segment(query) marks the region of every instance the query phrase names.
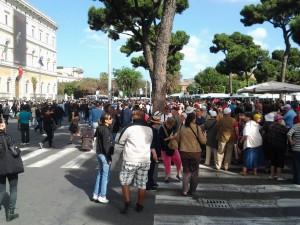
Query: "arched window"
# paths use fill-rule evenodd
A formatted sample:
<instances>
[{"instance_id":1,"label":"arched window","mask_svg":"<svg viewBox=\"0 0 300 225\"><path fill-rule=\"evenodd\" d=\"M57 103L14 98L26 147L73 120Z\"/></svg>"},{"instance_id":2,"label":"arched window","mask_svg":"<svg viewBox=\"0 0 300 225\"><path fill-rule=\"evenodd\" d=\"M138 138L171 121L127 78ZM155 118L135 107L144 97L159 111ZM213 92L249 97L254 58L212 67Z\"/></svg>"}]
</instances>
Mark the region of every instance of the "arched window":
<instances>
[{"instance_id":1,"label":"arched window","mask_svg":"<svg viewBox=\"0 0 300 225\"><path fill-rule=\"evenodd\" d=\"M47 94L49 94L50 90L50 83L48 83L47 88Z\"/></svg>"},{"instance_id":2,"label":"arched window","mask_svg":"<svg viewBox=\"0 0 300 225\"><path fill-rule=\"evenodd\" d=\"M53 87L53 92L55 95L56 91L56 84L54 84Z\"/></svg>"}]
</instances>

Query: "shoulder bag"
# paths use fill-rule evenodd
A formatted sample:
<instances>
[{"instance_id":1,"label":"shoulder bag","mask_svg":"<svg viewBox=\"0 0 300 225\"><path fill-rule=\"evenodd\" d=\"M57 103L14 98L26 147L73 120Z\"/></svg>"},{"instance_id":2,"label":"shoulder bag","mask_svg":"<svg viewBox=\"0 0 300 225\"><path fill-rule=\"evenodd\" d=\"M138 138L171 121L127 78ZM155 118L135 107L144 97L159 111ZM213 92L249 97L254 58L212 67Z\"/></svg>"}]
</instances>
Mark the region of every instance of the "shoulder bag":
<instances>
[{"instance_id":1,"label":"shoulder bag","mask_svg":"<svg viewBox=\"0 0 300 225\"><path fill-rule=\"evenodd\" d=\"M169 156L173 156L173 155L176 149L177 151L178 147L178 143L176 139L172 139L168 141L168 145L167 145L169 149L169 151L166 151L166 154ZM170 137L172 133L169 135L164 125L162 125L163 129L165 133L166 137Z\"/></svg>"}]
</instances>

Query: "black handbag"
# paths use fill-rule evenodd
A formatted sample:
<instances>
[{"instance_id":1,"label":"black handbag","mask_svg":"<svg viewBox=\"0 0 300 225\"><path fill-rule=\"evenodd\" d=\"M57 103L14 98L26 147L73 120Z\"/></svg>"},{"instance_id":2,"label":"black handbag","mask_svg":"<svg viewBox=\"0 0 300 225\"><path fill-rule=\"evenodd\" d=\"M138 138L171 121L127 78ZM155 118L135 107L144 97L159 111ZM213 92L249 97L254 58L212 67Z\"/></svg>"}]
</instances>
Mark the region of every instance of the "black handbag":
<instances>
[{"instance_id":1,"label":"black handbag","mask_svg":"<svg viewBox=\"0 0 300 225\"><path fill-rule=\"evenodd\" d=\"M13 157L19 157L21 152L21 151L18 147L13 144L12 144L8 146L6 138L3 135L2 137L3 143L6 149L7 150L11 153Z\"/></svg>"}]
</instances>

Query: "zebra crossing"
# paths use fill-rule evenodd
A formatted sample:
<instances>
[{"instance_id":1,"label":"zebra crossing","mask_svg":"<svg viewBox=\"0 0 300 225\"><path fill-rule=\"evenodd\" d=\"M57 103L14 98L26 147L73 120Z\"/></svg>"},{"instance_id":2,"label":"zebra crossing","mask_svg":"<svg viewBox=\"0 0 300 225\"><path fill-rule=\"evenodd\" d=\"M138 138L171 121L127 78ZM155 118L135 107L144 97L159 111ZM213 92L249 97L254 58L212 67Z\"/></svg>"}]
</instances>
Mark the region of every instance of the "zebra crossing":
<instances>
[{"instance_id":1,"label":"zebra crossing","mask_svg":"<svg viewBox=\"0 0 300 225\"><path fill-rule=\"evenodd\" d=\"M84 163L89 160L95 156L95 151L83 152L79 151L77 147L67 147L60 149L43 148L41 149L39 148L25 147L21 149L21 157L23 161L25 167L30 168L41 168L46 167L57 162L61 160L68 160L62 164L59 168L64 169L81 169Z\"/></svg>"},{"instance_id":2,"label":"zebra crossing","mask_svg":"<svg viewBox=\"0 0 300 225\"><path fill-rule=\"evenodd\" d=\"M199 175L199 184L195 195L186 197L180 194L182 186L181 182L176 182L175 179L168 183L163 182L164 178L164 172L163 165L159 163L158 170L158 182L159 188L155 195L155 204L154 225L210 225L214 224L227 225L287 225L300 225L300 216L299 212L300 206L300 185L292 184L290 180L284 181L277 181L268 179L268 174L261 174L259 177L255 176L242 176L237 172L233 172L217 171L209 167L201 165ZM176 177L176 170L172 169L171 177ZM291 179L291 174L283 174L286 178ZM286 215L281 212L288 212ZM240 171L238 167L235 170Z\"/></svg>"}]
</instances>

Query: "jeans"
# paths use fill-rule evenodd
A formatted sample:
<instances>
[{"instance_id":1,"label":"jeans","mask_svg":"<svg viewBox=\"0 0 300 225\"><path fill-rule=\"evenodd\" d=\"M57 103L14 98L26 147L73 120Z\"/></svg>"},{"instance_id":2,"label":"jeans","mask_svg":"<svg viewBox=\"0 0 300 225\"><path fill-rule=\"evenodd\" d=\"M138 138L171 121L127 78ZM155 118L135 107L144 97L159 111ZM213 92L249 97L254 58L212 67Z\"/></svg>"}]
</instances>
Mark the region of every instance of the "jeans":
<instances>
[{"instance_id":1,"label":"jeans","mask_svg":"<svg viewBox=\"0 0 300 225\"><path fill-rule=\"evenodd\" d=\"M17 192L18 178L18 174L9 174L11 175L1 176L0 177L0 207L4 199L4 198L6 191L6 178L8 179L10 188L9 187L10 193L8 208L14 209L16 205L17 197Z\"/></svg>"},{"instance_id":2,"label":"jeans","mask_svg":"<svg viewBox=\"0 0 300 225\"><path fill-rule=\"evenodd\" d=\"M293 166L294 170L293 173L293 177L294 183L300 185L300 152L294 151L293 154Z\"/></svg>"},{"instance_id":3,"label":"jeans","mask_svg":"<svg viewBox=\"0 0 300 225\"><path fill-rule=\"evenodd\" d=\"M54 135L54 131L51 129L47 130L49 129L45 130L47 136L46 137L42 142L44 143L48 141L49 147L52 147L52 144Z\"/></svg>"},{"instance_id":4,"label":"jeans","mask_svg":"<svg viewBox=\"0 0 300 225\"><path fill-rule=\"evenodd\" d=\"M29 143L29 124L20 124L21 131L21 135L22 143Z\"/></svg>"},{"instance_id":5,"label":"jeans","mask_svg":"<svg viewBox=\"0 0 300 225\"><path fill-rule=\"evenodd\" d=\"M94 195L104 197L106 197L107 191L107 184L108 186L109 176L110 166L108 163L104 154L98 154L97 157L99 164L99 168L96 180L94 191Z\"/></svg>"}]
</instances>

